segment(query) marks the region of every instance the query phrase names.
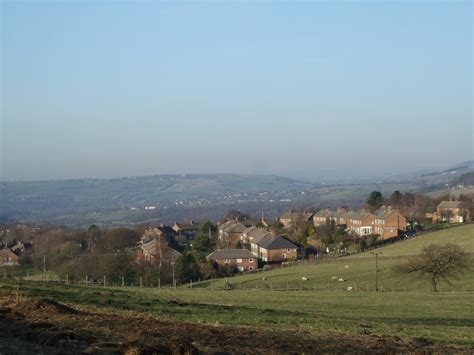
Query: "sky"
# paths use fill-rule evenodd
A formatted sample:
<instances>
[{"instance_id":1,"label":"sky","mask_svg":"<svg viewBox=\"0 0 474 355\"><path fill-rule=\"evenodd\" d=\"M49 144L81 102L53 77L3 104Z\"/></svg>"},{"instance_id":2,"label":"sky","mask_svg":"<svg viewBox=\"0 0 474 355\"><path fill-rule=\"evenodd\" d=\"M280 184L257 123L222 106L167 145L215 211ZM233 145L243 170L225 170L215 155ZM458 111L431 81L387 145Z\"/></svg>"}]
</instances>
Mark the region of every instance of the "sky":
<instances>
[{"instance_id":1,"label":"sky","mask_svg":"<svg viewBox=\"0 0 474 355\"><path fill-rule=\"evenodd\" d=\"M472 72L472 5L470 1L341 1L325 2L261 1L210 2L94 1L3 1L1 5L1 173L0 180L32 180L186 173L220 173L271 174L310 178L327 171L350 176L380 175L446 166L473 159Z\"/></svg>"}]
</instances>

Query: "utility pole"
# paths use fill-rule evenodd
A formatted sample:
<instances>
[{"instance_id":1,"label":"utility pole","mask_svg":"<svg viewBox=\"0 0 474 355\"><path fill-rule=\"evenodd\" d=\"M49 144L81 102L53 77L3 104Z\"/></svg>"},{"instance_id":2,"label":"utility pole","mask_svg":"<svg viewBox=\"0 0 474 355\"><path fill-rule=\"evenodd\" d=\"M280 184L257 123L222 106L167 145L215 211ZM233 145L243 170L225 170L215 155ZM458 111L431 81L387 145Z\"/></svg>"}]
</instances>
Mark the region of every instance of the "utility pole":
<instances>
[{"instance_id":1,"label":"utility pole","mask_svg":"<svg viewBox=\"0 0 474 355\"><path fill-rule=\"evenodd\" d=\"M176 288L175 272L175 263L176 262L172 261L172 273L173 283L173 287Z\"/></svg>"},{"instance_id":2,"label":"utility pole","mask_svg":"<svg viewBox=\"0 0 474 355\"><path fill-rule=\"evenodd\" d=\"M375 286L377 292L378 290L378 254L379 253L375 252Z\"/></svg>"},{"instance_id":3,"label":"utility pole","mask_svg":"<svg viewBox=\"0 0 474 355\"><path fill-rule=\"evenodd\" d=\"M43 270L44 278L44 282L46 282L46 258L44 253L43 258Z\"/></svg>"}]
</instances>

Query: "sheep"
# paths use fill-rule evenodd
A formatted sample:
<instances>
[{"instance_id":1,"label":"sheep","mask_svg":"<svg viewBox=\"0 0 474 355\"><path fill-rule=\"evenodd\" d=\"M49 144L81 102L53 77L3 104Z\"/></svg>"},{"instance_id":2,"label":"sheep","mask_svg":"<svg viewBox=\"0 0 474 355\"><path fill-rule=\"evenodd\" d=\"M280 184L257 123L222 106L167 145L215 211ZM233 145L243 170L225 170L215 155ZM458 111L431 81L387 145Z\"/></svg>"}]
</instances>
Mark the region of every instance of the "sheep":
<instances>
[{"instance_id":1,"label":"sheep","mask_svg":"<svg viewBox=\"0 0 474 355\"><path fill-rule=\"evenodd\" d=\"M349 265L345 265L345 268L348 269L349 267Z\"/></svg>"},{"instance_id":2,"label":"sheep","mask_svg":"<svg viewBox=\"0 0 474 355\"><path fill-rule=\"evenodd\" d=\"M302 281L307 281L310 280L306 277L302 277Z\"/></svg>"},{"instance_id":3,"label":"sheep","mask_svg":"<svg viewBox=\"0 0 474 355\"><path fill-rule=\"evenodd\" d=\"M338 279L335 275L334 277L333 275L332 280L337 280Z\"/></svg>"},{"instance_id":4,"label":"sheep","mask_svg":"<svg viewBox=\"0 0 474 355\"><path fill-rule=\"evenodd\" d=\"M348 287L347 288L348 291L352 291L353 289L354 288L350 286Z\"/></svg>"},{"instance_id":5,"label":"sheep","mask_svg":"<svg viewBox=\"0 0 474 355\"><path fill-rule=\"evenodd\" d=\"M344 282L347 280L342 279L344 278L339 278L338 281L340 282Z\"/></svg>"}]
</instances>

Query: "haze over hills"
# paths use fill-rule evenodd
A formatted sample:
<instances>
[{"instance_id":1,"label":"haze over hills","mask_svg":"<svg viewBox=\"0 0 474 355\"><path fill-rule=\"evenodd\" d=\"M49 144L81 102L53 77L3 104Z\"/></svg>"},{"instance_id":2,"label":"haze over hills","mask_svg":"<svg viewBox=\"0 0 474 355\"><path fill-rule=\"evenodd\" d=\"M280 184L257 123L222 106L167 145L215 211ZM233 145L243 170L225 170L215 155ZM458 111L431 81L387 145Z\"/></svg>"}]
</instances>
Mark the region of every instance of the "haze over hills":
<instances>
[{"instance_id":1,"label":"haze over hills","mask_svg":"<svg viewBox=\"0 0 474 355\"><path fill-rule=\"evenodd\" d=\"M291 208L303 208L336 207L344 204L357 207L362 205L370 191L379 190L386 194L395 190L428 192L445 189L451 182L456 183L463 174L474 170L474 161L468 161L437 172L415 173L398 178L380 178L369 181L350 184L328 184L308 182L289 178L267 175L215 174L164 175L109 179L87 179L19 182L1 182L0 221L17 221L25 223L48 223L75 226L84 226L92 224L115 225L128 225L136 223L171 223L175 221L182 221L223 218L229 209L238 209L256 216L264 212L267 217L272 218Z\"/></svg>"}]
</instances>

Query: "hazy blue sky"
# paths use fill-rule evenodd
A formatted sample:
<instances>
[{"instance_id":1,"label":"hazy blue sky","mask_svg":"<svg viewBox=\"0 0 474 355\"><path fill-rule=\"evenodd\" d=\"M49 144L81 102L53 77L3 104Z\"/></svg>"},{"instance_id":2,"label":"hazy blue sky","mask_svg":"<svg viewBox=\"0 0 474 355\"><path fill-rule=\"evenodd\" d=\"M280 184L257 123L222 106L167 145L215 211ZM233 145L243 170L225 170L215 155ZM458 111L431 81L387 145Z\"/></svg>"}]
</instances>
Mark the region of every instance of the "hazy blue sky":
<instances>
[{"instance_id":1,"label":"hazy blue sky","mask_svg":"<svg viewBox=\"0 0 474 355\"><path fill-rule=\"evenodd\" d=\"M171 173L216 172L273 173L290 176L317 173L322 170L345 170L347 175L376 174L446 165L473 158L472 93L472 9L470 1L420 2L259 2L130 2L88 1L54 2L2 1L1 151L3 180L119 176Z\"/></svg>"}]
</instances>

